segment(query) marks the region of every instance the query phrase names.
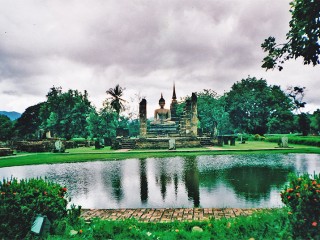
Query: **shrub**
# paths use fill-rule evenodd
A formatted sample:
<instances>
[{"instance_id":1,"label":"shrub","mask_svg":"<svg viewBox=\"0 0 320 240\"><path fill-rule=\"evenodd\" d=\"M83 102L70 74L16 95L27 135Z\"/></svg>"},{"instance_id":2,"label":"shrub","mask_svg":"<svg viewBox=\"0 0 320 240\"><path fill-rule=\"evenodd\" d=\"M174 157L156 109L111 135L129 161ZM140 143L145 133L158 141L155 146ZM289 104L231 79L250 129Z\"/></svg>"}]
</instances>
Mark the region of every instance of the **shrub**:
<instances>
[{"instance_id":1,"label":"shrub","mask_svg":"<svg viewBox=\"0 0 320 240\"><path fill-rule=\"evenodd\" d=\"M307 239L318 237L320 237L319 233L320 229L320 174L312 176L305 174L300 176L294 175L290 175L290 183L281 193L282 202L288 206L290 210L289 215L289 219L292 225L293 233L294 237L298 238Z\"/></svg>"},{"instance_id":2,"label":"shrub","mask_svg":"<svg viewBox=\"0 0 320 240\"><path fill-rule=\"evenodd\" d=\"M315 146L320 147L320 137L312 136L288 136L289 144L298 144L302 145ZM268 136L266 139L266 141L271 142L276 142L281 141L281 137L280 135L276 136L278 135L274 136Z\"/></svg>"},{"instance_id":3,"label":"shrub","mask_svg":"<svg viewBox=\"0 0 320 240\"><path fill-rule=\"evenodd\" d=\"M67 216L67 210L66 208L68 203L67 196L67 189L58 184L39 178L35 179L23 180L18 181L15 177L9 180L4 179L0 184L0 239L21 239L26 237L30 231L33 219L39 214L47 216L54 228L56 223Z\"/></svg>"}]
</instances>

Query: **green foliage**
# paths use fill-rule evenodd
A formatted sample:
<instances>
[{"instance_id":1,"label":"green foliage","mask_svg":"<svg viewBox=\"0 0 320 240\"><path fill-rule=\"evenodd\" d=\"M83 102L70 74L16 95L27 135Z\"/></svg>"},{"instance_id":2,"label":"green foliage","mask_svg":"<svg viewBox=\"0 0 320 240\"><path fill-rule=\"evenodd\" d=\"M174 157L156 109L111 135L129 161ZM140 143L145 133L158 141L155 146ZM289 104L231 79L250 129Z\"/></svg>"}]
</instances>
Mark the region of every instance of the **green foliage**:
<instances>
[{"instance_id":1,"label":"green foliage","mask_svg":"<svg viewBox=\"0 0 320 240\"><path fill-rule=\"evenodd\" d=\"M320 231L320 175L315 174L312 178L309 174L302 175L290 175L290 183L281 193L281 198L283 203L290 208L289 219L292 225L293 229L293 234L295 238L308 239L312 239L320 237L319 233Z\"/></svg>"},{"instance_id":2,"label":"green foliage","mask_svg":"<svg viewBox=\"0 0 320 240\"><path fill-rule=\"evenodd\" d=\"M304 64L313 64L314 66L320 63L319 57L320 51L320 10L320 1L316 0L294 0L290 2L292 18L289 24L290 25L290 29L286 36L287 36L287 42L278 46L274 37L269 37L261 46L268 55L264 58L262 67L268 69L273 69L277 66L280 71L284 68L281 66L285 61L303 56Z\"/></svg>"},{"instance_id":3,"label":"green foliage","mask_svg":"<svg viewBox=\"0 0 320 240\"><path fill-rule=\"evenodd\" d=\"M298 115L298 119L299 129L303 136L307 136L309 134L310 130L310 120L308 115L304 113L302 113Z\"/></svg>"},{"instance_id":4,"label":"green foliage","mask_svg":"<svg viewBox=\"0 0 320 240\"><path fill-rule=\"evenodd\" d=\"M115 87L116 88L108 88L110 89L105 92L110 95L110 98L107 100L110 100L110 105L112 109L116 111L118 117L121 111L125 110L124 102L126 102L122 97L123 93L125 89L125 88L120 87L118 83Z\"/></svg>"},{"instance_id":5,"label":"green foliage","mask_svg":"<svg viewBox=\"0 0 320 240\"><path fill-rule=\"evenodd\" d=\"M269 106L271 110L268 120L267 124L268 132L271 133L288 133L294 130L294 116L292 112L293 108L293 105L291 99L281 90L279 86L271 86L271 100L269 104Z\"/></svg>"},{"instance_id":6,"label":"green foliage","mask_svg":"<svg viewBox=\"0 0 320 240\"><path fill-rule=\"evenodd\" d=\"M241 82L236 82L228 93L226 93L226 110L229 114L230 121L237 132L256 133L262 135L268 131L274 131L278 132L283 131L287 131L286 122L290 127L292 119L292 113L290 112L292 109L291 101L281 90L278 86L268 86L266 80L260 79L259 80L254 77L249 77L246 79L242 79ZM285 123L281 124L283 120Z\"/></svg>"},{"instance_id":7,"label":"green foliage","mask_svg":"<svg viewBox=\"0 0 320 240\"><path fill-rule=\"evenodd\" d=\"M204 89L203 92L197 93L197 99L198 117L200 122L200 126L205 132L214 133L215 129L217 134L224 134L229 133L231 128L229 118L229 114L225 110L225 98L217 95L217 93L212 90L208 89Z\"/></svg>"},{"instance_id":8,"label":"green foliage","mask_svg":"<svg viewBox=\"0 0 320 240\"><path fill-rule=\"evenodd\" d=\"M116 129L118 126L118 117L116 113L109 108L104 108L97 112L93 109L86 120L87 122L87 131L88 131L91 138L108 138L115 137L116 135Z\"/></svg>"},{"instance_id":9,"label":"green foliage","mask_svg":"<svg viewBox=\"0 0 320 240\"><path fill-rule=\"evenodd\" d=\"M63 93L61 88L52 87L47 95L47 100L41 108L40 112L40 116L42 123L42 127L46 130L50 130L54 134L60 137L66 138L68 140L74 137L82 137L88 135L86 128L87 123L86 120L88 116L92 109L91 104L88 99L88 95L86 91L82 95L82 93L76 90L70 90L67 92Z\"/></svg>"},{"instance_id":10,"label":"green foliage","mask_svg":"<svg viewBox=\"0 0 320 240\"><path fill-rule=\"evenodd\" d=\"M41 107L43 107L45 103L40 103L33 106L28 107L25 111L17 121L15 125L15 129L18 137L20 138L31 139L35 139L40 137L36 135L39 130L41 125L40 112Z\"/></svg>"},{"instance_id":11,"label":"green foliage","mask_svg":"<svg viewBox=\"0 0 320 240\"><path fill-rule=\"evenodd\" d=\"M312 132L319 135L320 133L320 109L317 109L310 118L311 122L310 125Z\"/></svg>"},{"instance_id":12,"label":"green foliage","mask_svg":"<svg viewBox=\"0 0 320 240\"><path fill-rule=\"evenodd\" d=\"M41 179L18 180L14 177L9 180L4 179L0 184L0 239L23 239L30 231L33 220L37 214L46 215L54 227L57 222L67 216L67 212L66 207L68 202L67 197L67 189L55 183Z\"/></svg>"},{"instance_id":13,"label":"green foliage","mask_svg":"<svg viewBox=\"0 0 320 240\"><path fill-rule=\"evenodd\" d=\"M0 141L5 141L11 139L13 135L12 130L13 132L13 124L9 117L8 117L4 115L0 115Z\"/></svg>"},{"instance_id":14,"label":"green foliage","mask_svg":"<svg viewBox=\"0 0 320 240\"><path fill-rule=\"evenodd\" d=\"M312 136L291 136L289 135L288 137L289 145L292 144L306 145L311 146L315 146L320 147L320 137ZM281 137L281 135L269 135L266 137L266 141L270 142L274 142L277 143Z\"/></svg>"},{"instance_id":15,"label":"green foliage","mask_svg":"<svg viewBox=\"0 0 320 240\"><path fill-rule=\"evenodd\" d=\"M129 219L121 221L107 221L96 218L91 221L89 225L83 222L74 229L79 233L73 238L78 239L248 239L252 238L257 239L287 239L291 237L291 231L288 220L286 211L280 209L270 211L260 212L247 217L240 216L236 218L228 219L224 218L219 220L211 219L207 221L176 222L160 223L149 223L139 222L133 219ZM50 239L54 239L69 238L69 231L59 233L61 235L50 236ZM192 230L196 226L204 230L199 232Z\"/></svg>"}]
</instances>

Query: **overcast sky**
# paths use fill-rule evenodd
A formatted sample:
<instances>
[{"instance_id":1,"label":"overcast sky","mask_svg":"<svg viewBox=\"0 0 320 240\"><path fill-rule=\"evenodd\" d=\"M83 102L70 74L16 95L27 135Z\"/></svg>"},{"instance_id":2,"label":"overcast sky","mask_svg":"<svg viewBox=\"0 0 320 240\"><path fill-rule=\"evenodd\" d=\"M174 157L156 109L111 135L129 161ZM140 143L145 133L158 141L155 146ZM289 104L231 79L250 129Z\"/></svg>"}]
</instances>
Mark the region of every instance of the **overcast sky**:
<instances>
[{"instance_id":1,"label":"overcast sky","mask_svg":"<svg viewBox=\"0 0 320 240\"><path fill-rule=\"evenodd\" d=\"M275 36L279 42L284 42L289 26L289 0L184 0L78 0L0 0L0 110L24 112L26 108L46 100L45 96L52 86L61 86L64 92L70 89L82 91L87 90L91 101L97 108L101 108L103 100L107 97L106 90L118 84L126 88L124 98L130 103L135 94L146 97L148 103L147 114L151 116L162 91L168 108L171 100L174 81L178 98L207 89L212 89L220 94L230 90L232 84L249 76L266 79L269 85L280 85L283 90L292 85L306 86L307 111L313 112L316 108L320 108L319 87L320 67L304 66L301 58L284 64L284 70L266 71L260 67L264 54L260 46L267 36ZM137 99L132 106L138 106Z\"/></svg>"}]
</instances>

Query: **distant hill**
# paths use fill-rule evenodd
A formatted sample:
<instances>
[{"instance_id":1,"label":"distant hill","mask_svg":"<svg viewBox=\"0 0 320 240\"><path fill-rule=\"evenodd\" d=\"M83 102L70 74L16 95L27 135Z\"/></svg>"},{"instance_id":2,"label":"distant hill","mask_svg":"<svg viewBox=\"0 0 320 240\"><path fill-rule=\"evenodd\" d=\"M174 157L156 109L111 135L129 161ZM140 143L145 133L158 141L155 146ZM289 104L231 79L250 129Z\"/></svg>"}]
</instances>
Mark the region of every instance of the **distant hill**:
<instances>
[{"instance_id":1,"label":"distant hill","mask_svg":"<svg viewBox=\"0 0 320 240\"><path fill-rule=\"evenodd\" d=\"M21 114L17 112L14 112L0 111L0 115L5 115L9 117L11 121L15 120L21 116Z\"/></svg>"}]
</instances>

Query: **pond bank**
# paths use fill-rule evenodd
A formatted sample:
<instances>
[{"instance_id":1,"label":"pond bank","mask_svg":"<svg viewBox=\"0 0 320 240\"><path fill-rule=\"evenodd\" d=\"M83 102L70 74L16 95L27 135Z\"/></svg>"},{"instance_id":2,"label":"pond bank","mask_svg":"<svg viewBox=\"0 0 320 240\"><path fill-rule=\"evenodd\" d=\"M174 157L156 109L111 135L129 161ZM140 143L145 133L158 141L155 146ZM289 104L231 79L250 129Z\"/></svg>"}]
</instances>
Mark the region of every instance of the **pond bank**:
<instances>
[{"instance_id":1,"label":"pond bank","mask_svg":"<svg viewBox=\"0 0 320 240\"><path fill-rule=\"evenodd\" d=\"M96 217L100 218L104 220L123 220L127 219L134 218L139 221L144 222L162 222L185 221L205 221L210 219L231 218L241 216L247 216L253 214L253 213L264 209L254 208L250 209L230 208L161 208L157 209L153 208L139 208L137 209L82 209L81 215L85 220L89 220Z\"/></svg>"}]
</instances>

